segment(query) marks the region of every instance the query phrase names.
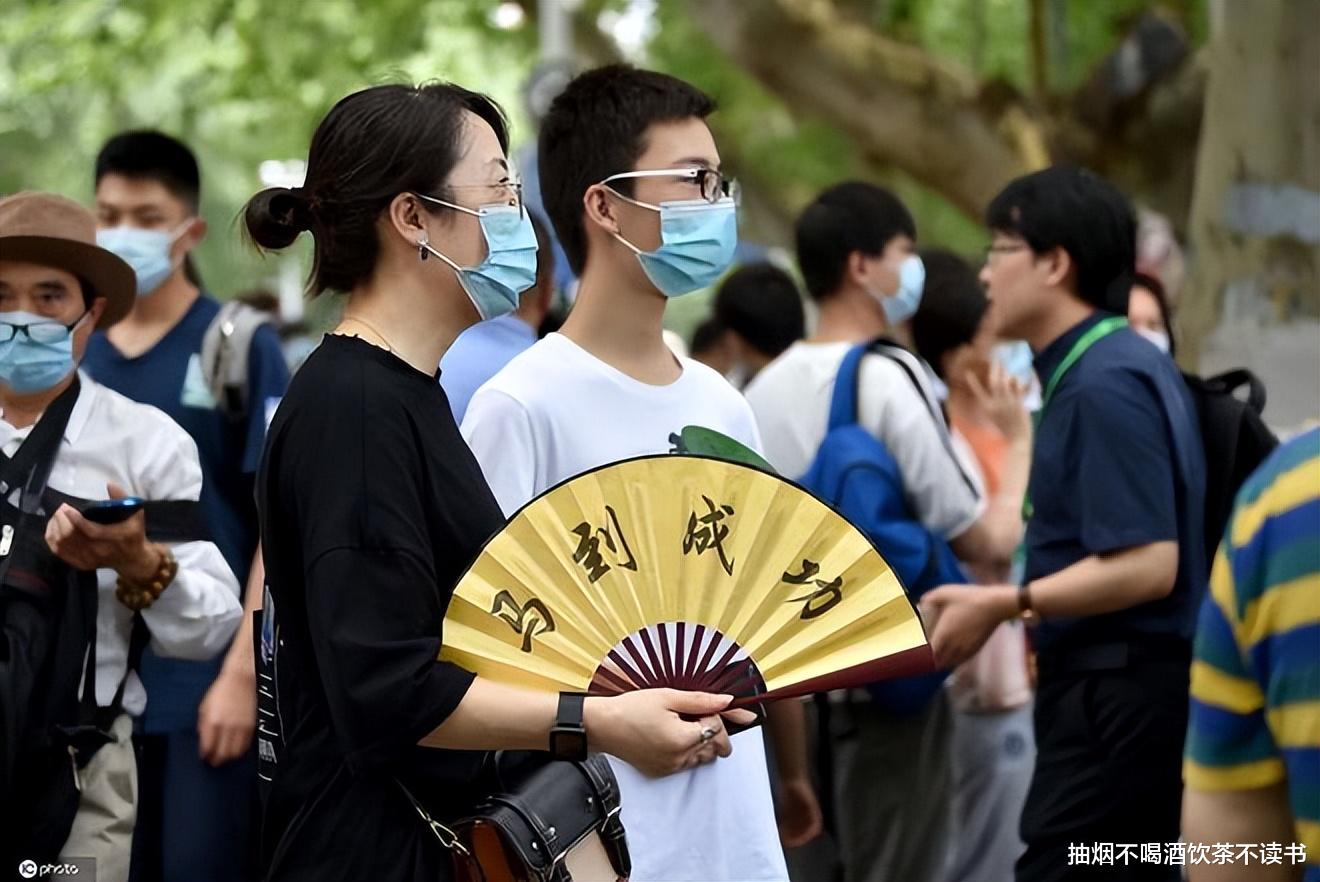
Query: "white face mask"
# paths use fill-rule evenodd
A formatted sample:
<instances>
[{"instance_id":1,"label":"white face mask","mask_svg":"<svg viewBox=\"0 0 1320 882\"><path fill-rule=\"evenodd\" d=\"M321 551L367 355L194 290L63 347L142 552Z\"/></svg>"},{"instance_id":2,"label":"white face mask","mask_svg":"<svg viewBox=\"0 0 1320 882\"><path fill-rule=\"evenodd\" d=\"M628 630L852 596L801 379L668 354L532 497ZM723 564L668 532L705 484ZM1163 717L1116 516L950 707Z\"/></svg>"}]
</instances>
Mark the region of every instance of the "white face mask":
<instances>
[{"instance_id":1,"label":"white face mask","mask_svg":"<svg viewBox=\"0 0 1320 882\"><path fill-rule=\"evenodd\" d=\"M1169 335L1165 332L1142 328L1132 328L1136 333L1150 342L1163 353L1167 355L1170 351L1170 342Z\"/></svg>"}]
</instances>

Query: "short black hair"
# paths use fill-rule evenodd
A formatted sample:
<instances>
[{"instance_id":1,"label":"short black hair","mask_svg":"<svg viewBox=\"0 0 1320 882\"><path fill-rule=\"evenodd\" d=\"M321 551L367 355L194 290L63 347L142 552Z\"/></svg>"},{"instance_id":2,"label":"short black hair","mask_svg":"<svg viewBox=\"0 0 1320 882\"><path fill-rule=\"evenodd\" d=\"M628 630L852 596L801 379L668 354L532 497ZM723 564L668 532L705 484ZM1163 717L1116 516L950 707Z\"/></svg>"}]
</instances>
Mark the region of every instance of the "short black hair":
<instances>
[{"instance_id":1,"label":"short black hair","mask_svg":"<svg viewBox=\"0 0 1320 882\"><path fill-rule=\"evenodd\" d=\"M720 322L718 318L712 316L696 327L693 333L690 349L690 354L695 357L711 350L719 343L726 329Z\"/></svg>"},{"instance_id":2,"label":"short black hair","mask_svg":"<svg viewBox=\"0 0 1320 882\"><path fill-rule=\"evenodd\" d=\"M315 242L309 289L314 296L326 290L348 292L373 273L379 256L376 221L398 194L412 192L450 200L454 199L444 182L461 157L466 112L471 112L492 128L503 151L508 151L508 131L502 110L492 99L454 84L437 82L418 85L390 84L370 87L348 95L333 106L311 137L305 183L297 188L270 187L249 199L243 216L250 239L262 249L277 250L289 246L304 231L311 231ZM430 213L444 210L423 201L422 209Z\"/></svg>"},{"instance_id":3,"label":"short black hair","mask_svg":"<svg viewBox=\"0 0 1320 882\"><path fill-rule=\"evenodd\" d=\"M801 296L793 278L783 270L769 263L744 265L727 277L718 290L715 300L715 315L723 326L743 337L752 347L772 358L776 357L792 344L803 337L805 332L805 314Z\"/></svg>"},{"instance_id":4,"label":"short black hair","mask_svg":"<svg viewBox=\"0 0 1320 882\"><path fill-rule=\"evenodd\" d=\"M888 190L867 182L851 181L836 185L824 191L800 214L795 225L795 236L798 261L808 293L816 301L827 298L838 290L843 281L849 257L854 251L873 256L880 256L891 240L904 234L915 240L916 230L912 216L898 198Z\"/></svg>"},{"instance_id":5,"label":"short black hair","mask_svg":"<svg viewBox=\"0 0 1320 882\"><path fill-rule=\"evenodd\" d=\"M118 134L107 141L101 149L96 159L94 184L98 184L106 174L117 174L132 179L144 179L158 182L196 214L200 206L200 172L194 153L183 143L170 136L154 130L136 130Z\"/></svg>"},{"instance_id":6,"label":"short black hair","mask_svg":"<svg viewBox=\"0 0 1320 882\"><path fill-rule=\"evenodd\" d=\"M1039 255L1059 247L1068 253L1074 266L1075 293L1084 301L1097 308L1125 313L1136 261L1136 222L1131 206L1119 190L1103 178L1089 170L1066 166L1057 166L1014 179L988 206L985 220L992 231L1021 237Z\"/></svg>"},{"instance_id":7,"label":"short black hair","mask_svg":"<svg viewBox=\"0 0 1320 882\"><path fill-rule=\"evenodd\" d=\"M552 103L541 125L538 146L538 166L542 201L574 273L580 276L586 263L587 251L583 200L586 189L613 175L631 171L646 148L645 135L652 124L707 117L716 108L713 99L692 85L669 75L616 63L589 71L575 78ZM632 195L627 181L621 181L614 187L625 195Z\"/></svg>"},{"instance_id":8,"label":"short black hair","mask_svg":"<svg viewBox=\"0 0 1320 882\"><path fill-rule=\"evenodd\" d=\"M955 254L944 249L923 249L920 253L926 272L922 299L910 326L918 355L944 380L942 360L945 354L972 342L981 326L989 304L976 272L969 264Z\"/></svg>"}]
</instances>

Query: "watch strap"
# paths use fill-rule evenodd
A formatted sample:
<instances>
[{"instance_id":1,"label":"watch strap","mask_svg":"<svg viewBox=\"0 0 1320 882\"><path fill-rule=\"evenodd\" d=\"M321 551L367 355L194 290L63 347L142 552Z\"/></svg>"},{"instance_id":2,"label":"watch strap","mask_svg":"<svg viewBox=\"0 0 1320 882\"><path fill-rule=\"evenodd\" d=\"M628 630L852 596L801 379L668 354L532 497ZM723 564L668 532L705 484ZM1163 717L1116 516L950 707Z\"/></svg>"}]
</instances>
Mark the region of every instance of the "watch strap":
<instances>
[{"instance_id":1,"label":"watch strap","mask_svg":"<svg viewBox=\"0 0 1320 882\"><path fill-rule=\"evenodd\" d=\"M583 719L585 700L587 696L583 693L562 692L559 696L556 724L556 728L568 728L579 729L584 728Z\"/></svg>"}]
</instances>

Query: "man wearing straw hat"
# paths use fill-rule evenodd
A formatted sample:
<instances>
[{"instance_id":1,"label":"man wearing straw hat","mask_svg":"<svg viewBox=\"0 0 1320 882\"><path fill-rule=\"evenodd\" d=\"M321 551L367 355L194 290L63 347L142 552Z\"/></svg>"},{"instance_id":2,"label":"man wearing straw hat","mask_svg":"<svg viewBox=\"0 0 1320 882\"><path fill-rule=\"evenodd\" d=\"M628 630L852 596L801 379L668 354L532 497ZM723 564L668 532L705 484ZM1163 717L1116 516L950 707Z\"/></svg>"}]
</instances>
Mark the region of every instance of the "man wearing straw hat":
<instances>
[{"instance_id":1,"label":"man wearing straw hat","mask_svg":"<svg viewBox=\"0 0 1320 882\"><path fill-rule=\"evenodd\" d=\"M0 792L4 792L0 860L23 869L53 862L96 861L97 879L127 879L136 806L136 770L131 740L132 718L140 714L148 700L131 662L148 641L160 653L196 660L216 655L232 637L239 615L236 580L213 542L198 540L194 507L203 483L196 448L189 436L165 415L100 386L76 370L94 329L109 327L129 312L135 297L134 271L120 259L97 245L93 215L71 200L44 193L21 193L0 200L0 626Z\"/></svg>"}]
</instances>

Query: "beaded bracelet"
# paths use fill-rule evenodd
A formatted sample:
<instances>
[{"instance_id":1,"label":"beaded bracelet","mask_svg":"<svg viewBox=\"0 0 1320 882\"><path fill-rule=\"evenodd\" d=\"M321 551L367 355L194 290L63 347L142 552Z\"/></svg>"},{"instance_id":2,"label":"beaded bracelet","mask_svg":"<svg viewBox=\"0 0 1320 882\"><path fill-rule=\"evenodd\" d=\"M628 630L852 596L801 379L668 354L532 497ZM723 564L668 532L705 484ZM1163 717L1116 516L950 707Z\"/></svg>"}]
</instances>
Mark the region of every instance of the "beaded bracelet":
<instances>
[{"instance_id":1,"label":"beaded bracelet","mask_svg":"<svg viewBox=\"0 0 1320 882\"><path fill-rule=\"evenodd\" d=\"M137 583L129 581L122 576L118 578L116 588L116 597L121 604L136 612L151 606L174 580L178 571L178 562L170 548L158 546L161 553L161 561L156 573L145 582Z\"/></svg>"}]
</instances>

